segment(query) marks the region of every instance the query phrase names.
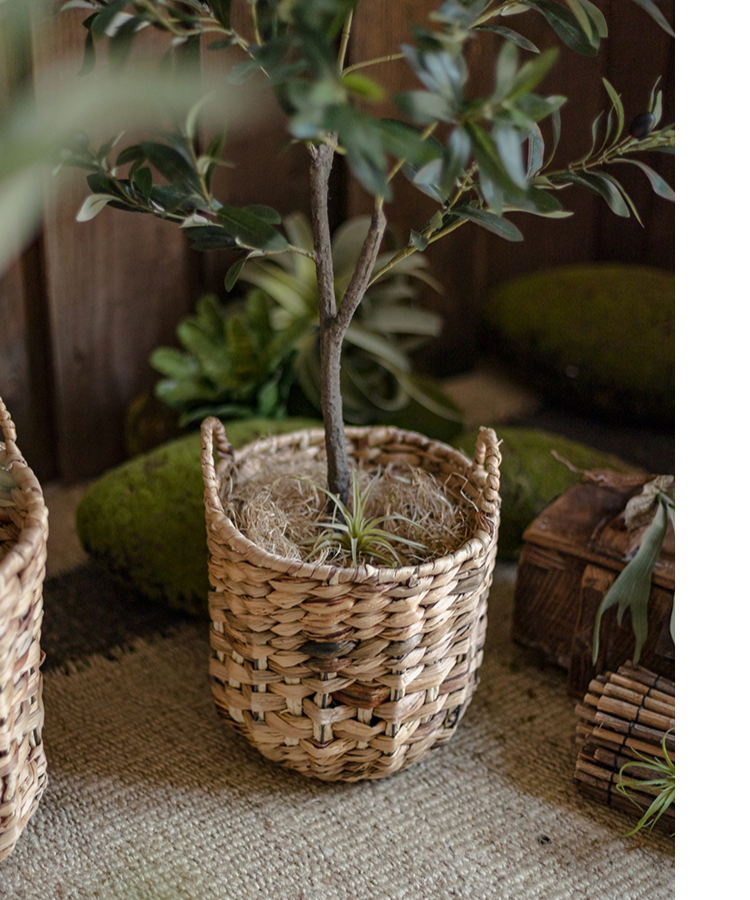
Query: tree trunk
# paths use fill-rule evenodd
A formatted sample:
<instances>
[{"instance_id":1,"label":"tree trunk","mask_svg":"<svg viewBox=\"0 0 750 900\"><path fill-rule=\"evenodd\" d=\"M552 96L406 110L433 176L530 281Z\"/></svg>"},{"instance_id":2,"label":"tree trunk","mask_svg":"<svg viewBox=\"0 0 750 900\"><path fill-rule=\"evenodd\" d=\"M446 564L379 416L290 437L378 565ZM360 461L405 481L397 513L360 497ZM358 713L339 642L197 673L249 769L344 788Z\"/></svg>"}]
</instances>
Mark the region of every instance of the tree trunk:
<instances>
[{"instance_id":1,"label":"tree trunk","mask_svg":"<svg viewBox=\"0 0 750 900\"><path fill-rule=\"evenodd\" d=\"M331 494L337 495L343 504L348 503L351 480L347 461L340 377L343 343L347 328L365 292L375 263L386 225L381 198L376 198L376 208L352 278L338 308L336 303L330 228L328 213L328 186L334 155L335 135L329 143L311 146L311 204L316 272L318 288L321 368L320 374L321 408L324 426L328 471L328 489Z\"/></svg>"}]
</instances>

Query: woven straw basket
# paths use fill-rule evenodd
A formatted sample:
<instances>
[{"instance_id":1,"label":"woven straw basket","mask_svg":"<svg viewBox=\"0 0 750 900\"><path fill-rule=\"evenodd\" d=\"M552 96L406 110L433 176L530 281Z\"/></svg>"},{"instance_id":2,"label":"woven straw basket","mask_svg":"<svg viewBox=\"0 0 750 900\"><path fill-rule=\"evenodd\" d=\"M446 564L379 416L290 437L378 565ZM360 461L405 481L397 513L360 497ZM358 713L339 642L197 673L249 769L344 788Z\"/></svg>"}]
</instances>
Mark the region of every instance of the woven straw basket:
<instances>
[{"instance_id":1,"label":"woven straw basket","mask_svg":"<svg viewBox=\"0 0 750 900\"><path fill-rule=\"evenodd\" d=\"M43 719L40 638L42 615L42 584L45 572L48 515L39 483L17 448L15 428L0 398L0 426L5 442L0 441L0 859L10 854L28 820L36 809L47 780L47 765L41 738Z\"/></svg>"},{"instance_id":2,"label":"woven straw basket","mask_svg":"<svg viewBox=\"0 0 750 900\"><path fill-rule=\"evenodd\" d=\"M263 439L235 454L218 419L210 418L203 422L203 467L211 591L208 597L212 622L210 672L218 711L266 757L305 775L328 781L353 781L383 777L411 765L450 738L469 703L477 683L485 631L487 601L494 565L499 517L499 451L496 433L486 428L480 432L473 464L459 451L415 433L384 427L346 429L350 463L374 468L409 463L433 474L440 481L461 488L454 493L471 511L473 534L457 551L418 566L392 568L364 565L349 568L282 558L262 550L235 527L224 512L230 470L252 454L325 458L323 430L311 430ZM215 469L214 449L220 459Z\"/></svg>"}]
</instances>

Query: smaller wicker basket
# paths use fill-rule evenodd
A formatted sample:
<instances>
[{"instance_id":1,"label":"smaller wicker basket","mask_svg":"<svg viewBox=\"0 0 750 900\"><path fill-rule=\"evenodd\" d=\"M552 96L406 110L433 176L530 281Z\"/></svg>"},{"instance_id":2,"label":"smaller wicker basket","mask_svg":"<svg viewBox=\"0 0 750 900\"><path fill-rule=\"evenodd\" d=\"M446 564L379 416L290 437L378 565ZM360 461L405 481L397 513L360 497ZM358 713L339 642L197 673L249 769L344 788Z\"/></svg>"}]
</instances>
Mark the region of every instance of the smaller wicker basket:
<instances>
[{"instance_id":1,"label":"smaller wicker basket","mask_svg":"<svg viewBox=\"0 0 750 900\"><path fill-rule=\"evenodd\" d=\"M353 781L383 777L412 765L452 736L475 691L483 652L488 594L494 567L499 519L499 446L494 431L481 429L473 463L454 448L412 432L383 427L346 429L347 451L352 464L376 468L407 463L419 467L455 490L456 501L466 505L473 523L471 535L456 551L420 565L398 568L307 563L270 554L245 537L225 515L223 499L229 489L232 467L253 454L324 459L324 431L311 430L265 439L234 453L220 422L213 417L203 422L203 466L211 591L208 602L212 621L210 670L218 712L265 757L308 776L327 781ZM214 449L220 460L215 468Z\"/></svg>"},{"instance_id":2,"label":"smaller wicker basket","mask_svg":"<svg viewBox=\"0 0 750 900\"><path fill-rule=\"evenodd\" d=\"M44 715L42 695L40 636L42 616L42 585L45 573L48 514L39 483L17 448L15 428L4 404L0 398L0 427L4 441L0 441L0 860L11 853L28 820L36 809L47 782L47 764L41 737Z\"/></svg>"}]
</instances>

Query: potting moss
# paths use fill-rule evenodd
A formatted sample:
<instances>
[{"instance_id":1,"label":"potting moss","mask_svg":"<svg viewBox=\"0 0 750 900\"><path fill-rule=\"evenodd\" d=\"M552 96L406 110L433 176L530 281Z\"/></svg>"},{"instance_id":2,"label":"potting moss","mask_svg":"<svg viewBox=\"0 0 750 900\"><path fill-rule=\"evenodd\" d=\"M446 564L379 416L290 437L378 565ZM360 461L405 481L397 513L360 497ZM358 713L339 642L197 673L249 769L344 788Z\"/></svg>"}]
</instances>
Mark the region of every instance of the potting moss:
<instances>
[{"instance_id":1,"label":"potting moss","mask_svg":"<svg viewBox=\"0 0 750 900\"><path fill-rule=\"evenodd\" d=\"M523 276L498 286L486 304L485 317L489 326L497 335L497 345L505 360L520 364L533 384L558 401L567 401L579 408L669 425L674 419L675 361L675 282L672 273L646 266L601 263L560 267Z\"/></svg>"},{"instance_id":2,"label":"potting moss","mask_svg":"<svg viewBox=\"0 0 750 900\"><path fill-rule=\"evenodd\" d=\"M190 434L136 458L103 475L85 494L77 510L77 529L83 548L109 571L155 601L197 616L207 616L208 575L199 434ZM524 528L553 500L581 478L551 455L553 449L580 469L605 468L631 472L633 468L611 456L566 439L535 430L500 428L497 435L502 438L501 495L503 499L498 547L499 558L512 559L519 555ZM227 437L234 446L241 447L263 433L284 433L320 424L306 420L267 421L258 419L227 425ZM476 432L460 436L453 444L473 456L476 438Z\"/></svg>"}]
</instances>

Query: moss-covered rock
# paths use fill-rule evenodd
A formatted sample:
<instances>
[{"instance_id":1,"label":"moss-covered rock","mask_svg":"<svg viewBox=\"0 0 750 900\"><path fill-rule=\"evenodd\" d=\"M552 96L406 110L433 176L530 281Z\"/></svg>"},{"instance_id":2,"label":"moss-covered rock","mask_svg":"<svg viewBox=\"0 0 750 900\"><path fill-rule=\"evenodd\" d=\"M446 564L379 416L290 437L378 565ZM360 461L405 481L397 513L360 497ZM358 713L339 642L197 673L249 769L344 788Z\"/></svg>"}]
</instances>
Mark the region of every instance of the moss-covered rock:
<instances>
[{"instance_id":1,"label":"moss-covered rock","mask_svg":"<svg viewBox=\"0 0 750 900\"><path fill-rule=\"evenodd\" d=\"M202 472L200 463L201 433L193 433L135 458L104 475L87 490L77 510L77 531L84 549L114 574L154 600L195 615L207 615L208 582ZM320 423L297 419L270 421L257 419L229 424L226 429L229 441L238 448L262 434L290 432Z\"/></svg>"},{"instance_id":2,"label":"moss-covered rock","mask_svg":"<svg viewBox=\"0 0 750 900\"><path fill-rule=\"evenodd\" d=\"M523 276L498 286L485 305L485 317L504 360L518 363L531 382L548 396L578 408L603 414L669 425L674 421L675 358L674 353L674 276L662 270L643 266L602 263L561 267Z\"/></svg>"},{"instance_id":3,"label":"moss-covered rock","mask_svg":"<svg viewBox=\"0 0 750 900\"><path fill-rule=\"evenodd\" d=\"M200 463L200 434L191 434L144 454L105 474L88 489L77 510L77 532L86 551L116 576L158 602L194 615L206 616L208 586L202 473ZM617 459L561 437L534 430L503 428L499 435L502 439L502 521L499 537L499 556L510 559L519 555L522 531L549 503L580 479L550 454L552 449L581 469L608 468L626 472L632 469ZM282 433L320 424L309 420L294 419L283 421L252 420L227 425L227 436L233 445L240 448L262 433ZM454 444L472 456L477 436L475 432L458 437Z\"/></svg>"},{"instance_id":4,"label":"moss-covered rock","mask_svg":"<svg viewBox=\"0 0 750 900\"><path fill-rule=\"evenodd\" d=\"M580 481L581 477L552 455L552 450L580 470L608 469L620 472L636 472L640 470L617 458L563 437L538 430L512 427L498 427L496 431L501 441L501 523L498 536L498 558L503 559L516 559L521 551L523 531L552 501ZM453 443L472 458L478 431L474 431L461 436Z\"/></svg>"}]
</instances>

